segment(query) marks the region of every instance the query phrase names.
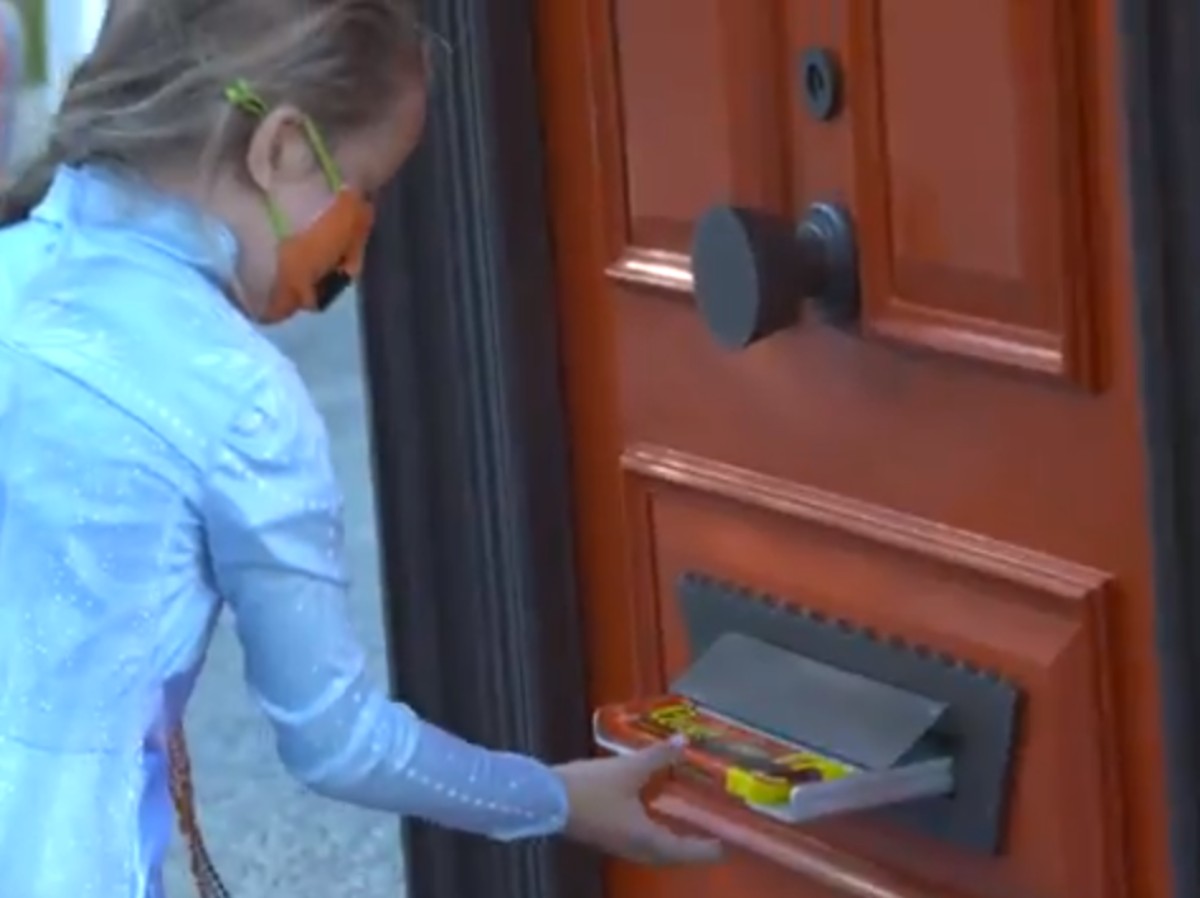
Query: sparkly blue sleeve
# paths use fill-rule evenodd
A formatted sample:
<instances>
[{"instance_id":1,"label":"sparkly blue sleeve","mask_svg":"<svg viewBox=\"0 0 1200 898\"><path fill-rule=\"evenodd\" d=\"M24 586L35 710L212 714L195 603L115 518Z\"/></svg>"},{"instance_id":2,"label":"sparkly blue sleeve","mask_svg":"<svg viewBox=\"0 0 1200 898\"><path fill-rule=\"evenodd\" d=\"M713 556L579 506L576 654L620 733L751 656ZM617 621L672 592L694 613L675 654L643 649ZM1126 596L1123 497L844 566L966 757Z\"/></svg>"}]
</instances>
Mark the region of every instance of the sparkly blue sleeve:
<instances>
[{"instance_id":1,"label":"sparkly blue sleeve","mask_svg":"<svg viewBox=\"0 0 1200 898\"><path fill-rule=\"evenodd\" d=\"M367 807L419 818L444 826L506 840L553 834L563 827L568 806L561 781L552 770L532 758L475 747L423 721L407 706L393 702L366 678L364 653L349 625L343 564L341 501L331 468L325 430L302 385L291 373L261 390L237 418L214 463L207 489L206 525L217 584L235 613L250 688L273 725L281 758L292 774L319 794Z\"/></svg>"}]
</instances>

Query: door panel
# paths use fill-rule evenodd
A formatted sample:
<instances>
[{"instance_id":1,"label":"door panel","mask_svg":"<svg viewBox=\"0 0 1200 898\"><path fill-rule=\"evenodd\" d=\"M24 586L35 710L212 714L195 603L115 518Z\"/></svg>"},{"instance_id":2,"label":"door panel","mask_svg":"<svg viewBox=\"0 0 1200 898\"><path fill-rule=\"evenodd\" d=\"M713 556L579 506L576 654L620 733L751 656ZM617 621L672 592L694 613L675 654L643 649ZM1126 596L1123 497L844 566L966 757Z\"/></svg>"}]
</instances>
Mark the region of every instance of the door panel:
<instances>
[{"instance_id":1,"label":"door panel","mask_svg":"<svg viewBox=\"0 0 1200 898\"><path fill-rule=\"evenodd\" d=\"M1022 691L1022 708L1001 850L994 856L940 844L875 813L795 829L764 822L674 783L657 798L659 811L722 835L738 847L719 871L668 874L613 867L612 896L939 896L1098 898L1167 896L1164 813L1147 536L1116 74L1113 0L779 0L543 0L540 47L576 492L579 559L595 703L660 692L691 658L674 591L679 576L696 571L1008 679ZM711 205L731 202L793 222L815 201L839 202L856 222L863 304L859 327L833 329L812 316L739 352L718 348L696 307L688 251L694 223ZM826 121L809 114L801 59L813 47L833 52L842 76L841 111Z\"/></svg>"},{"instance_id":2,"label":"door panel","mask_svg":"<svg viewBox=\"0 0 1200 898\"><path fill-rule=\"evenodd\" d=\"M778 11L766 3L750 9L734 0L699 0L688 7L686 19L680 20L677 4L620 0L614 4L616 79L624 86L616 100L624 135L616 145L625 162L610 160L611 191L625 196L614 208L615 261L609 270L613 278L635 284L652 283L688 292L691 287L686 257L695 220L711 196L728 196L750 205L786 212L788 192L784 179L788 166L781 86L774 66L761 64L766 55L780 52Z\"/></svg>"},{"instance_id":3,"label":"door panel","mask_svg":"<svg viewBox=\"0 0 1200 898\"><path fill-rule=\"evenodd\" d=\"M868 320L872 331L908 342L1063 376L1087 385L1092 378L1092 335L1087 294L1088 246L1082 172L1079 31L1086 21L1074 0L1048 0L1044 2L927 0L916 5L891 2L847 4L845 38L855 120L849 126L854 172L849 179L862 225ZM799 115L801 148L816 125Z\"/></svg>"},{"instance_id":4,"label":"door panel","mask_svg":"<svg viewBox=\"0 0 1200 898\"><path fill-rule=\"evenodd\" d=\"M1106 859L1116 858L1110 821L1103 812L1113 757L1106 708L1110 707L1109 672L1096 648L1106 643L1103 614L1113 586L1109 574L847 499L673 452L644 449L627 454L629 533L639 551L634 594L657 597L655 604L640 604L628 637L637 648L640 693L663 689L661 671L678 672L688 665L690 655L682 619L673 598L677 580L688 571L717 572L727 581L792 601L797 607L969 662L981 673L1000 671L1024 695L1020 772L1009 799L1010 832L1001 859L973 857L919 838L920 850L883 820L809 827L807 833L927 880L952 884L959 895L1104 895ZM787 832L760 826L749 816L729 836L754 853L787 850Z\"/></svg>"}]
</instances>

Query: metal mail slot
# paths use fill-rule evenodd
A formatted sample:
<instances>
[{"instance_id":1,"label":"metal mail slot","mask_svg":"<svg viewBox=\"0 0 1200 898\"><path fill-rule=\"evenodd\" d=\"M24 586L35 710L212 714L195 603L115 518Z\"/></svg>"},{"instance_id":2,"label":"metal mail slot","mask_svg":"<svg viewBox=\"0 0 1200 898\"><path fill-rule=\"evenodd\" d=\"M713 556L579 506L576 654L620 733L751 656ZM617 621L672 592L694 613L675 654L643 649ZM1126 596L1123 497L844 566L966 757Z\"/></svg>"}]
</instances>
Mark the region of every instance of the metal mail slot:
<instances>
[{"instance_id":1,"label":"metal mail slot","mask_svg":"<svg viewBox=\"0 0 1200 898\"><path fill-rule=\"evenodd\" d=\"M679 578L676 595L687 629L695 663L673 684L719 712L754 722L757 727L860 762L867 769L880 773L878 789L858 807L888 805L880 814L924 834L977 852L993 854L1001 850L1020 695L1012 683L959 659L878 635L854 625L806 610L801 602L756 592L694 572ZM736 654L728 647L730 634L769 646L775 651ZM796 820L824 814L816 791L808 793L807 805L780 819ZM947 761L952 771L952 789L937 791L945 784ZM884 801L887 789L897 789L895 801ZM784 667L795 669L795 676L783 677ZM844 794L839 810L852 806Z\"/></svg>"}]
</instances>

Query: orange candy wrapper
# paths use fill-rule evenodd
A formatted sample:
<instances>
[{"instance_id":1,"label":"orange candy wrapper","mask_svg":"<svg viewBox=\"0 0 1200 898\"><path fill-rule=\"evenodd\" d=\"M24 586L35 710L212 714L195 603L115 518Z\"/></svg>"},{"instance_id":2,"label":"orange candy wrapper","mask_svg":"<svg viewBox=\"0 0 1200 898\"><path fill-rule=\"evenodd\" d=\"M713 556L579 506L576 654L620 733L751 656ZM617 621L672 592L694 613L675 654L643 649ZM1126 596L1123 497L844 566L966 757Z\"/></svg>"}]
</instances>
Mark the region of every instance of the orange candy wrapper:
<instances>
[{"instance_id":1,"label":"orange candy wrapper","mask_svg":"<svg viewBox=\"0 0 1200 898\"><path fill-rule=\"evenodd\" d=\"M779 740L707 711L684 697L668 696L655 699L603 708L594 716L595 739L604 748L619 753L634 751L681 735L688 740L679 770L681 775L720 790L749 804L763 806L787 805L796 787L837 781L858 774L858 768L804 746Z\"/></svg>"}]
</instances>

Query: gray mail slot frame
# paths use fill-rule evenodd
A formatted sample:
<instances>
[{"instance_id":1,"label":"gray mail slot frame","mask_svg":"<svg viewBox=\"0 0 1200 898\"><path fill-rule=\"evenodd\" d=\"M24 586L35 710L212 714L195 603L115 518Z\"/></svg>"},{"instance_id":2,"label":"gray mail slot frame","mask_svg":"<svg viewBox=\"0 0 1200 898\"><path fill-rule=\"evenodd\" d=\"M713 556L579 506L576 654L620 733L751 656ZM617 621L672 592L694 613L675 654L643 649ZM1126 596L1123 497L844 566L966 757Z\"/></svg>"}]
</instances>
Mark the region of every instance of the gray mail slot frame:
<instances>
[{"instance_id":1,"label":"gray mail slot frame","mask_svg":"<svg viewBox=\"0 0 1200 898\"><path fill-rule=\"evenodd\" d=\"M745 667L726 671L724 705L739 699L739 709L712 707L779 737L801 741L857 762L848 752L861 751L863 759L877 764L889 759L925 718L931 720L923 738L913 741L910 751L927 750L931 745L954 758L954 794L916 801L874 812L927 835L976 852L994 855L1001 850L1019 697L1012 683L949 658L892 640L880 639L869 631L804 610L798 606L691 571L678 579L677 596L690 639L693 658L700 662L723 635L738 632L843 674L827 680L842 702L853 700L865 716L873 707L887 723L855 725L826 704L814 710L781 707L777 696L764 703L753 698L766 684L748 680ZM844 740L842 748L820 743Z\"/></svg>"}]
</instances>

